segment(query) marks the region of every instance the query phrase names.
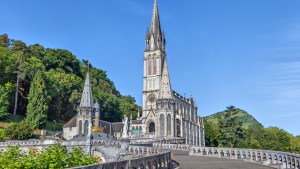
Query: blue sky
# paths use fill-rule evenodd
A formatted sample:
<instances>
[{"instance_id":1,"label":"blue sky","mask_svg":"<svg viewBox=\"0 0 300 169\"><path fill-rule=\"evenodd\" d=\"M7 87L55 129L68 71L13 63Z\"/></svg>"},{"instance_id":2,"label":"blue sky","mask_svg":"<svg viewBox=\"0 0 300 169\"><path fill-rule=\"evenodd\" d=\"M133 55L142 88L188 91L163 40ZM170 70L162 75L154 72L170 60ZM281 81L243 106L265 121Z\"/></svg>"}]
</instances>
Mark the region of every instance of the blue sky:
<instances>
[{"instance_id":1,"label":"blue sky","mask_svg":"<svg viewBox=\"0 0 300 169\"><path fill-rule=\"evenodd\" d=\"M173 89L182 94L188 96L192 95L196 99L199 111L199 115L204 116L223 110L229 105L233 105L247 111L265 126L278 126L295 135L300 135L300 4L300 0L191 0L187 1L177 0L158 0L161 22L167 38L167 49L169 70ZM150 26L153 4L153 0L91 0L87 1L73 0L46 0L42 1L34 0L21 1L13 0L0 0L0 34L7 33L11 38L22 40L28 44L39 43L46 47L68 49L81 59L88 59L94 66L105 70L122 94L134 96L140 106L142 101L142 80L144 41L146 28Z\"/></svg>"}]
</instances>

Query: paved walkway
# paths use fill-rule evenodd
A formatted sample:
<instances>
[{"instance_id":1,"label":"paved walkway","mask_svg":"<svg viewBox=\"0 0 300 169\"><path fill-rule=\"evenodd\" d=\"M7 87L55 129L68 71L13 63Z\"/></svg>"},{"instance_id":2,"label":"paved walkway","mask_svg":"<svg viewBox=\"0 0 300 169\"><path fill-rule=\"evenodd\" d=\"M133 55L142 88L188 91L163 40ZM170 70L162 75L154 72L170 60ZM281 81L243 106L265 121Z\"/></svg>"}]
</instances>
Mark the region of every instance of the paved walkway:
<instances>
[{"instance_id":1,"label":"paved walkway","mask_svg":"<svg viewBox=\"0 0 300 169\"><path fill-rule=\"evenodd\" d=\"M239 160L233 160L220 158L193 156L189 156L187 151L179 151L175 150L177 151L172 151L173 154L172 159L176 161L180 164L179 168L182 169L271 169L270 167L259 165L254 163L250 163Z\"/></svg>"}]
</instances>

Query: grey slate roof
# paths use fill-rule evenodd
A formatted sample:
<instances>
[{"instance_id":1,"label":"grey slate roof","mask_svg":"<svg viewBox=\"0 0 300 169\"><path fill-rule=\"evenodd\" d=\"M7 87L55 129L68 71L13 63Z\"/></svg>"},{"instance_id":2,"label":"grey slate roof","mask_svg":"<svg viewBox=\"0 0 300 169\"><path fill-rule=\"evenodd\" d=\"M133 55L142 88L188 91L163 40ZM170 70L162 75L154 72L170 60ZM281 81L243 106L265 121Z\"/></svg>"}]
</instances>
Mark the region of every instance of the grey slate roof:
<instances>
[{"instance_id":1,"label":"grey slate roof","mask_svg":"<svg viewBox=\"0 0 300 169\"><path fill-rule=\"evenodd\" d=\"M72 127L76 127L76 121L77 115L76 115L64 125L63 128Z\"/></svg>"},{"instance_id":2,"label":"grey slate roof","mask_svg":"<svg viewBox=\"0 0 300 169\"><path fill-rule=\"evenodd\" d=\"M113 132L122 132L123 130L123 123L121 122L115 122L117 123L112 123L112 126Z\"/></svg>"},{"instance_id":3,"label":"grey slate roof","mask_svg":"<svg viewBox=\"0 0 300 169\"><path fill-rule=\"evenodd\" d=\"M132 120L132 124L142 124L142 120Z\"/></svg>"}]
</instances>

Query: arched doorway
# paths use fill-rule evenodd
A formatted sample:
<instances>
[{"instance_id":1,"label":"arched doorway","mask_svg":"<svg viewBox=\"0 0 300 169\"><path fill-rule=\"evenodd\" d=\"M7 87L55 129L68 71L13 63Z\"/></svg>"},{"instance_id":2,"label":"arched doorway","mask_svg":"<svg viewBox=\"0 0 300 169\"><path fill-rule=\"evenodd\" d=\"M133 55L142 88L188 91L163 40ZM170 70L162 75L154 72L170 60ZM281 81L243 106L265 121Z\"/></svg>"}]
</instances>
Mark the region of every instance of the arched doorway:
<instances>
[{"instance_id":1,"label":"arched doorway","mask_svg":"<svg viewBox=\"0 0 300 169\"><path fill-rule=\"evenodd\" d=\"M149 133L155 133L155 123L153 122L152 121L149 125Z\"/></svg>"},{"instance_id":2,"label":"arched doorway","mask_svg":"<svg viewBox=\"0 0 300 169\"><path fill-rule=\"evenodd\" d=\"M159 122L160 126L160 136L164 136L165 134L165 118L163 114L161 114L159 119L160 123Z\"/></svg>"},{"instance_id":3,"label":"arched doorway","mask_svg":"<svg viewBox=\"0 0 300 169\"><path fill-rule=\"evenodd\" d=\"M79 129L78 134L81 135L82 133L82 121L80 119L78 129Z\"/></svg>"}]
</instances>

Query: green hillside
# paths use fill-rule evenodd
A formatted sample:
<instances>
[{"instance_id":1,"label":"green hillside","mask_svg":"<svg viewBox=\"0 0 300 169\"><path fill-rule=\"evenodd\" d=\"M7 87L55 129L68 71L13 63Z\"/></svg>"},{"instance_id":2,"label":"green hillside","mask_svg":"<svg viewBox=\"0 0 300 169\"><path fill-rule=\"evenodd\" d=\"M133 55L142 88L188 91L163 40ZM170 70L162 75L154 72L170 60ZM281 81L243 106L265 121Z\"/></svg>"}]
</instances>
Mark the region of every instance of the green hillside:
<instances>
[{"instance_id":1,"label":"green hillside","mask_svg":"<svg viewBox=\"0 0 300 169\"><path fill-rule=\"evenodd\" d=\"M4 128L7 131L12 131L21 129L26 129L28 125L34 130L42 129L53 130L61 130L61 124L65 123L73 117L77 113L76 109L80 102L83 85L87 72L89 71L94 101L99 101L101 112L101 119L112 122L120 121L124 115L131 116L135 119L139 108L134 98L130 96L124 96L117 90L112 80L108 78L106 71L100 69L95 67L87 60L80 60L71 52L65 49L48 48L38 44L32 44L28 45L20 40L10 39L7 34L0 35L0 124L1 134ZM14 139L21 139L8 136L10 132L6 132L5 138ZM27 137L21 137L26 139Z\"/></svg>"},{"instance_id":2,"label":"green hillside","mask_svg":"<svg viewBox=\"0 0 300 169\"><path fill-rule=\"evenodd\" d=\"M233 106L230 106L225 110L206 117L204 117L205 121L205 140L206 146L215 147L230 147L245 148L260 149L280 151L300 153L300 137L296 135L296 137L284 130L277 127L270 127L266 128L247 112Z\"/></svg>"},{"instance_id":3,"label":"green hillside","mask_svg":"<svg viewBox=\"0 0 300 169\"><path fill-rule=\"evenodd\" d=\"M246 129L251 125L260 126L258 127L263 127L263 125L257 121L254 117L245 111L240 109L237 109L237 114L234 115L234 117L237 117L237 120L242 123L242 127ZM218 112L209 116L204 117L205 121L214 124L212 125L217 125L219 120L220 119L224 119L225 114L227 113L225 109L224 111L220 112Z\"/></svg>"}]
</instances>

